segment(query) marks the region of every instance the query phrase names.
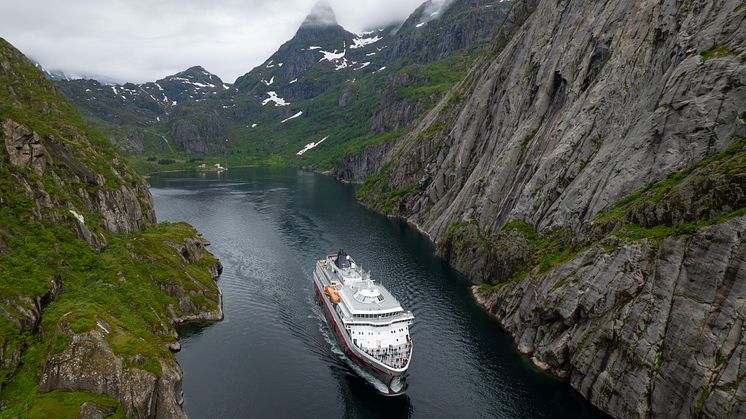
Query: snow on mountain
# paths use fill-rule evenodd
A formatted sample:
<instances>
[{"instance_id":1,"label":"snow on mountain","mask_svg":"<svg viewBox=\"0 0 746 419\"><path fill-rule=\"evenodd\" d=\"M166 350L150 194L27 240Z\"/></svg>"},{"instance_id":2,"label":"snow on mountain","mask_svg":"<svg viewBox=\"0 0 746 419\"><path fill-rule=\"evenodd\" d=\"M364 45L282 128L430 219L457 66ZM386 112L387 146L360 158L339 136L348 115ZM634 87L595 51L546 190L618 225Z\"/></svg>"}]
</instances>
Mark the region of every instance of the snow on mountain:
<instances>
[{"instance_id":1,"label":"snow on mountain","mask_svg":"<svg viewBox=\"0 0 746 419\"><path fill-rule=\"evenodd\" d=\"M286 106L290 105L290 102L288 102L284 99L278 96L276 92L274 91L270 91L266 93L269 97L264 100L263 99L262 105L264 106L272 102L277 106Z\"/></svg>"},{"instance_id":2,"label":"snow on mountain","mask_svg":"<svg viewBox=\"0 0 746 419\"><path fill-rule=\"evenodd\" d=\"M302 149L296 153L297 156L301 156L307 152L308 151L316 147L322 143L327 139L330 137L328 136L317 142L312 142L305 145L303 149Z\"/></svg>"},{"instance_id":3,"label":"snow on mountain","mask_svg":"<svg viewBox=\"0 0 746 419\"><path fill-rule=\"evenodd\" d=\"M281 123L285 123L291 120L299 117L303 115L303 111L301 111L281 121Z\"/></svg>"}]
</instances>

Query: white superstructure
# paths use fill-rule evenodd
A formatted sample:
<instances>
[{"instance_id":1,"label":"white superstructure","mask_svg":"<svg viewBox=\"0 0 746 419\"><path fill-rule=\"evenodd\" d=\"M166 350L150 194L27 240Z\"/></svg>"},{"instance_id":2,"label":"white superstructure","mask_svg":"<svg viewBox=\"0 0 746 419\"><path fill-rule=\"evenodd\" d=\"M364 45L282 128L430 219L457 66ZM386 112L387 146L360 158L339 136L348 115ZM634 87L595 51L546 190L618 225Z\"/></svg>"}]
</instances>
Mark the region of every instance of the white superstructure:
<instances>
[{"instance_id":1,"label":"white superstructure","mask_svg":"<svg viewBox=\"0 0 746 419\"><path fill-rule=\"evenodd\" d=\"M338 336L343 342L348 352L385 382L389 387L391 392L397 392L396 386L402 384L401 380L410 363L412 351L412 341L408 330L414 318L412 313L403 309L394 296L384 287L370 278L370 274L357 265L343 250L317 262L314 278L317 291L321 298L333 323Z\"/></svg>"}]
</instances>

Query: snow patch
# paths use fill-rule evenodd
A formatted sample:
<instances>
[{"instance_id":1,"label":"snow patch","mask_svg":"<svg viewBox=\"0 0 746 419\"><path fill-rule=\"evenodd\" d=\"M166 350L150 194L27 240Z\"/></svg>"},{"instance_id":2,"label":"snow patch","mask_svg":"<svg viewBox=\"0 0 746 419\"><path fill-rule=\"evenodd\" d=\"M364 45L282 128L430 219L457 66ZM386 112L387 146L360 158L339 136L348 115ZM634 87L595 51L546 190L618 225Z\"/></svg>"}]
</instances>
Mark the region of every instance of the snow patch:
<instances>
[{"instance_id":1,"label":"snow patch","mask_svg":"<svg viewBox=\"0 0 746 419\"><path fill-rule=\"evenodd\" d=\"M417 23L416 28L419 28L425 25L426 23L427 22L423 22L418 24Z\"/></svg>"},{"instance_id":2,"label":"snow patch","mask_svg":"<svg viewBox=\"0 0 746 419\"><path fill-rule=\"evenodd\" d=\"M274 76L268 81L267 81L263 79L262 78L261 82L268 86L272 85L274 81Z\"/></svg>"},{"instance_id":3,"label":"snow patch","mask_svg":"<svg viewBox=\"0 0 746 419\"><path fill-rule=\"evenodd\" d=\"M359 70L363 69L372 63L369 62L366 62L362 64L358 69Z\"/></svg>"},{"instance_id":4,"label":"snow patch","mask_svg":"<svg viewBox=\"0 0 746 419\"><path fill-rule=\"evenodd\" d=\"M325 56L319 61L323 61L326 60L332 62L339 59L344 58L346 54L346 50L344 50L340 53L335 50L332 52L321 50L320 52Z\"/></svg>"},{"instance_id":5,"label":"snow patch","mask_svg":"<svg viewBox=\"0 0 746 419\"><path fill-rule=\"evenodd\" d=\"M289 82L289 84L292 84L297 82L298 80L297 78Z\"/></svg>"},{"instance_id":6,"label":"snow patch","mask_svg":"<svg viewBox=\"0 0 746 419\"><path fill-rule=\"evenodd\" d=\"M85 219L82 215L77 212L73 210L69 210L69 211L77 220L80 224L85 224Z\"/></svg>"},{"instance_id":7,"label":"snow patch","mask_svg":"<svg viewBox=\"0 0 746 419\"><path fill-rule=\"evenodd\" d=\"M309 48L308 46L308 50L315 50L320 49L323 47L317 46L310 46Z\"/></svg>"},{"instance_id":8,"label":"snow patch","mask_svg":"<svg viewBox=\"0 0 746 419\"><path fill-rule=\"evenodd\" d=\"M258 124L257 123L253 123L251 126L251 128L256 128Z\"/></svg>"},{"instance_id":9,"label":"snow patch","mask_svg":"<svg viewBox=\"0 0 746 419\"><path fill-rule=\"evenodd\" d=\"M357 33L358 37L353 39L353 45L350 46L350 49L356 49L364 47L370 45L379 41L384 38L377 35L372 37L365 37L366 34L358 34Z\"/></svg>"},{"instance_id":10,"label":"snow patch","mask_svg":"<svg viewBox=\"0 0 746 419\"><path fill-rule=\"evenodd\" d=\"M303 112L301 111L296 114L281 121L281 123L284 123L291 120L299 117L302 116Z\"/></svg>"},{"instance_id":11,"label":"snow patch","mask_svg":"<svg viewBox=\"0 0 746 419\"><path fill-rule=\"evenodd\" d=\"M325 140L329 138L329 136L325 137L321 140L317 142L312 142L305 145L303 149L296 153L297 156L301 156L308 151L316 147L325 141Z\"/></svg>"},{"instance_id":12,"label":"snow patch","mask_svg":"<svg viewBox=\"0 0 746 419\"><path fill-rule=\"evenodd\" d=\"M274 102L275 106L286 106L290 105L290 102L288 102L284 99L278 96L276 92L272 91L268 92L267 91L268 98L263 101L262 104L263 106L266 105L271 102Z\"/></svg>"},{"instance_id":13,"label":"snow patch","mask_svg":"<svg viewBox=\"0 0 746 419\"><path fill-rule=\"evenodd\" d=\"M346 53L346 50L343 50L341 53L336 50L332 52L322 50L318 52L321 52L324 56L318 61L320 62L325 60L330 62L335 65L335 70L343 69L348 67L349 63L345 57Z\"/></svg>"}]
</instances>

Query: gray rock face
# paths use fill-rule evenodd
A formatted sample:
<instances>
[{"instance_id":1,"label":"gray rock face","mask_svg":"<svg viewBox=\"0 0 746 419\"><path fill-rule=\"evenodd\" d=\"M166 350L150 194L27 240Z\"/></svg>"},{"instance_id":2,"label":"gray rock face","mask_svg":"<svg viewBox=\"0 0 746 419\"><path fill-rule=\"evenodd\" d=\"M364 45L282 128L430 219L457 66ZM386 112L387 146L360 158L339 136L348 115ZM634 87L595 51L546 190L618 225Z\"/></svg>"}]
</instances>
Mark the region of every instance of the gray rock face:
<instances>
[{"instance_id":1,"label":"gray rock face","mask_svg":"<svg viewBox=\"0 0 746 419\"><path fill-rule=\"evenodd\" d=\"M11 298L0 295L0 314L15 325L20 333L35 333L41 321L42 313L46 306L56 299L62 290L62 281L58 278L53 278L49 281L48 290L43 296L33 296L22 295ZM10 337L0 336L0 361L5 370L13 373L19 365L21 360L22 352L25 348L25 342L20 342ZM4 383L0 382L0 392ZM13 309L6 311L5 306Z\"/></svg>"},{"instance_id":2,"label":"gray rock face","mask_svg":"<svg viewBox=\"0 0 746 419\"><path fill-rule=\"evenodd\" d=\"M404 217L441 245L453 223L471 221L487 236L497 235L508 220L523 220L543 231L560 228L578 236L598 237L591 220L625 196L676 171L683 170L746 137L746 62L744 58L746 8L737 0L685 4L675 1L648 3L602 1L593 3L572 0L561 2L516 2L495 38L494 56L485 58L413 131L390 145L371 147L335 172L349 179L376 173L379 169L356 170L349 165L383 156L384 192L415 188L390 209L390 214ZM504 285L482 302L514 336L519 350L531 355L537 365L569 379L574 388L603 410L620 417L746 416L740 368L743 350L742 321L746 262L743 241L746 220L741 217L685 235L621 245L610 242L611 251L597 246L545 273L532 272L526 279ZM655 201L637 208L623 221L648 226L676 226L743 207L743 164L715 176L692 177L672 190L676 199ZM508 265L522 256L519 248L480 250L474 234L464 229L460 238L439 250L455 265L483 282L513 270ZM422 134L439 123L445 126L441 133L423 138ZM466 97L455 112L451 100L460 95ZM375 194L364 203L380 208Z\"/></svg>"},{"instance_id":3,"label":"gray rock face","mask_svg":"<svg viewBox=\"0 0 746 419\"><path fill-rule=\"evenodd\" d=\"M11 164L17 166L30 166L37 172L42 172L46 165L44 148L40 145L41 140L37 134L9 120L5 120L2 124L3 135L6 151Z\"/></svg>"},{"instance_id":4,"label":"gray rock face","mask_svg":"<svg viewBox=\"0 0 746 419\"><path fill-rule=\"evenodd\" d=\"M404 150L401 158L392 162L389 179L392 188L404 188L419 180L423 186L400 213L438 240L454 221L472 217L485 229L496 230L509 219L523 219L542 228L578 226L636 189L673 171L680 170L731 144L735 139L746 136L746 129L741 114L746 98L746 66L739 56L746 37L742 22L746 10L736 1L721 1L684 8L674 1L640 7L631 3L601 2L589 9L585 2L574 1L559 3L540 3L497 57L474 70L464 92L470 94L457 118L448 123L440 148L427 141L400 141L394 151ZM725 52L720 57L704 59L715 45Z\"/></svg>"},{"instance_id":5,"label":"gray rock face","mask_svg":"<svg viewBox=\"0 0 746 419\"><path fill-rule=\"evenodd\" d=\"M596 246L571 261L544 274L533 273L520 282L507 284L486 298L478 295L479 300L514 336L518 349L531 356L535 363L569 379L573 387L599 407L617 417L692 417L701 414L711 417L739 417L746 414L745 386L741 379L745 360L743 327L746 268L746 216L703 229L692 236L670 237L658 243L647 240L608 251Z\"/></svg>"},{"instance_id":6,"label":"gray rock face","mask_svg":"<svg viewBox=\"0 0 746 419\"><path fill-rule=\"evenodd\" d=\"M382 161L385 161L388 151L393 148L393 143L389 142L385 142L374 146L367 147L363 154L346 156L344 165L340 165L334 168L333 175L341 180L350 181L359 181L376 173L380 168Z\"/></svg>"},{"instance_id":7,"label":"gray rock face","mask_svg":"<svg viewBox=\"0 0 746 419\"><path fill-rule=\"evenodd\" d=\"M140 354L128 357L115 353L107 339L110 333L121 333L101 319L96 319L100 329L76 334L61 321L58 333L66 333L70 338L70 342L64 352L48 357L39 384L40 391L45 392L57 390L68 391L81 391L107 396L121 403L128 417L149 418L172 418L186 417L181 407L182 390L181 386L182 372L175 358L161 354L149 355L160 365L161 373L157 375L139 367L145 364L146 358ZM160 284L163 290L179 301L178 314L174 307L169 305L170 321L162 324L161 335L179 338L174 326L187 323L216 321L223 319L222 296L219 290L215 291L198 280L194 279L187 284L176 281ZM195 264L206 257L205 240L198 236L188 238L182 243L164 243L176 251L185 270L187 264ZM213 281L217 279L223 269L219 263L209 268ZM166 344L173 352L181 348L178 341ZM208 308L194 301L210 301L214 308ZM94 406L86 409L94 418L97 411ZM38 310L37 322L42 311Z\"/></svg>"},{"instance_id":8,"label":"gray rock face","mask_svg":"<svg viewBox=\"0 0 746 419\"><path fill-rule=\"evenodd\" d=\"M407 19L397 31L397 35L386 52L387 60L392 61L402 57L413 62L425 63L435 61L448 55L454 51L460 50L477 49L481 42L489 39L502 20L505 14L514 3L510 1L488 0L460 0L458 1L426 1Z\"/></svg>"},{"instance_id":9,"label":"gray rock face","mask_svg":"<svg viewBox=\"0 0 746 419\"><path fill-rule=\"evenodd\" d=\"M115 413L116 409L112 407L106 406L93 402L84 402L81 406L79 414L79 419L102 419L111 415Z\"/></svg>"},{"instance_id":10,"label":"gray rock face","mask_svg":"<svg viewBox=\"0 0 746 419\"><path fill-rule=\"evenodd\" d=\"M176 315L173 305L168 307L174 324L179 325L189 323L204 323L222 320L224 315L223 311L222 294L219 289L214 293L211 288L195 280L190 289L174 286L161 286L167 293L178 300L179 308L182 315ZM200 237L189 238L182 244L166 242L167 245L177 251L182 260L182 264L193 264L203 259L207 241ZM202 296L215 303L215 309L197 306L194 301L194 296ZM218 262L213 266L208 268L213 281L217 281L224 267ZM178 350L181 346L174 346L173 350Z\"/></svg>"},{"instance_id":11,"label":"gray rock face","mask_svg":"<svg viewBox=\"0 0 746 419\"><path fill-rule=\"evenodd\" d=\"M416 80L410 73L397 73L392 75L386 88L370 121L370 135L376 135L406 127L412 122L415 117L422 114L422 104L418 101L414 101L398 98L398 91L402 88L415 84Z\"/></svg>"},{"instance_id":12,"label":"gray rock face","mask_svg":"<svg viewBox=\"0 0 746 419\"><path fill-rule=\"evenodd\" d=\"M24 176L16 176L17 186L34 204L34 211L38 220L44 219L71 224L78 232L78 236L96 248L101 249L107 244L103 235L94 231L98 228L103 228L112 233L130 233L139 231L156 221L149 191L141 178L128 183L118 172L119 188L107 188L104 176L95 172L84 163L71 146L51 136L43 137L24 126L10 119L0 121L0 139L4 145L2 153L6 155L10 164L19 169L30 168L40 176L49 176L60 190L75 184L73 190L83 207L77 208L64 198L48 191L42 182L29 179ZM102 226L87 224L85 217L80 214L99 213L103 218ZM68 208L69 212L64 217L60 215L59 208Z\"/></svg>"},{"instance_id":13,"label":"gray rock face","mask_svg":"<svg viewBox=\"0 0 746 419\"><path fill-rule=\"evenodd\" d=\"M221 143L216 139L221 138L225 139L226 133L222 123L217 116L206 113L201 113L198 115L192 115L188 112L184 112L170 124L170 135L173 140L176 147L188 153L203 155L210 152L223 149L225 145L225 140Z\"/></svg>"},{"instance_id":14,"label":"gray rock face","mask_svg":"<svg viewBox=\"0 0 746 419\"><path fill-rule=\"evenodd\" d=\"M151 372L134 367L126 367L123 359L115 354L110 347L103 333L98 331L93 331L86 333L73 335L69 346L65 351L48 359L39 384L40 391L62 390L67 391L82 391L111 397L121 402L127 417L148 418L186 418L179 402L182 373L180 368L174 360L161 360L161 375L157 376Z\"/></svg>"}]
</instances>

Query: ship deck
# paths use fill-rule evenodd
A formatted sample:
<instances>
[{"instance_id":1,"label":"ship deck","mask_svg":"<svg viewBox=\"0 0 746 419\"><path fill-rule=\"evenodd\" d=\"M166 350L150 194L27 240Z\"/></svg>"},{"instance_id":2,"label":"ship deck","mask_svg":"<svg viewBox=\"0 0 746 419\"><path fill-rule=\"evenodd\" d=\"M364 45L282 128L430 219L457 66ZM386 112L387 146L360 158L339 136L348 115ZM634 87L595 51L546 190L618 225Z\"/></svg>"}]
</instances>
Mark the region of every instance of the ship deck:
<instances>
[{"instance_id":1,"label":"ship deck","mask_svg":"<svg viewBox=\"0 0 746 419\"><path fill-rule=\"evenodd\" d=\"M387 366L397 369L401 369L408 365L409 359L411 352L412 344L410 340L407 343L390 348L372 349L357 346L358 348L370 356L376 359Z\"/></svg>"}]
</instances>

